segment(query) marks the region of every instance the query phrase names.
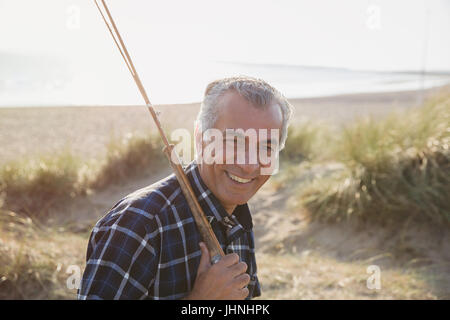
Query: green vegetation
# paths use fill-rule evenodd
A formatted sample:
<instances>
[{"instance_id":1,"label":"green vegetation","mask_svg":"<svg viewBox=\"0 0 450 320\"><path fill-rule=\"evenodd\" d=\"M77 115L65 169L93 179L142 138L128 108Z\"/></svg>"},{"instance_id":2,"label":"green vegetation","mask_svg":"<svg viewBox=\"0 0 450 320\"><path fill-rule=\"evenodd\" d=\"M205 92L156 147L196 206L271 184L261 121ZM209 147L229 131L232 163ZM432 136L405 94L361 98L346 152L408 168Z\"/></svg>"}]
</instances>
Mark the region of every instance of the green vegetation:
<instances>
[{"instance_id":1,"label":"green vegetation","mask_svg":"<svg viewBox=\"0 0 450 320\"><path fill-rule=\"evenodd\" d=\"M301 202L310 212L312 217L329 221L337 221L356 216L365 219L372 219L387 223L413 217L439 223L450 222L450 203L448 199L450 191L450 95L446 94L435 98L427 102L423 107L404 113L398 113L381 120L362 119L343 129L332 149L332 159L344 163L344 169L334 172L327 177L315 180L302 188L300 195Z\"/></svg>"},{"instance_id":2,"label":"green vegetation","mask_svg":"<svg viewBox=\"0 0 450 320\"><path fill-rule=\"evenodd\" d=\"M288 138L286 141L285 147L280 154L280 159L282 162L295 163L302 161L316 161L325 158L328 154L329 147L333 139L330 128L327 124L304 120L288 128Z\"/></svg>"},{"instance_id":3,"label":"green vegetation","mask_svg":"<svg viewBox=\"0 0 450 320\"><path fill-rule=\"evenodd\" d=\"M0 209L0 299L75 299L76 290L68 290L66 284L67 279L70 274L65 273L70 265L82 266L84 262L84 257L87 244L86 236L65 231L61 231L56 228L41 225L29 218L25 218L10 211Z\"/></svg>"},{"instance_id":4,"label":"green vegetation","mask_svg":"<svg viewBox=\"0 0 450 320\"><path fill-rule=\"evenodd\" d=\"M85 194L92 189L100 189L112 183L117 183L140 172L156 168L163 163L162 145L156 137L146 137L131 134L120 140L112 138L105 158L100 160L93 159L85 161L77 157L67 150L57 155L49 155L38 158L12 162L0 168L0 205L13 211L22 213L30 217L44 217L50 207L57 205L70 198Z\"/></svg>"},{"instance_id":5,"label":"green vegetation","mask_svg":"<svg viewBox=\"0 0 450 320\"><path fill-rule=\"evenodd\" d=\"M167 159L162 151L163 145L158 135L147 137L130 134L121 140L113 139L109 144L106 159L100 163L98 172L94 179L90 181L89 186L99 189L104 187L112 183L117 183L135 175L150 169L157 169Z\"/></svg>"}]
</instances>

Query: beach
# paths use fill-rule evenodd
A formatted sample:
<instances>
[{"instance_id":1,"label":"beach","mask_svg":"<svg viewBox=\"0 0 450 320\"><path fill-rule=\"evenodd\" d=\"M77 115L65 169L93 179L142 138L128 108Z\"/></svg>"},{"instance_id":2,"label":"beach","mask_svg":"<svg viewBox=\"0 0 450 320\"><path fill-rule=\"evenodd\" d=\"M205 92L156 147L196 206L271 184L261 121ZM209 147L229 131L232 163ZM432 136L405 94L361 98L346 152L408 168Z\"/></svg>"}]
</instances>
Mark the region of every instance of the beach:
<instances>
[{"instance_id":1,"label":"beach","mask_svg":"<svg viewBox=\"0 0 450 320\"><path fill-rule=\"evenodd\" d=\"M299 203L301 190L308 189L327 175L341 172L345 166L336 157L324 160L321 156L324 148L329 148L330 140L325 139L311 149L301 149L318 136L299 124L308 120L320 130L328 130L324 125L337 128L356 123L355 119L370 116L380 120L396 111L404 112L389 129L403 131L401 123L413 129L405 134L409 140L421 126L427 140L431 131L423 129L434 125L435 114L428 118L423 112L417 121L414 112L422 109L423 102L441 89L430 90L355 94L289 100L294 108L293 127L304 131L304 140L293 134L290 145L296 153L308 150L319 156L306 157L301 161L296 158L287 159L281 172L262 187L248 203L252 211L259 276L262 287L262 299L446 299L450 297L449 253L450 235L447 222L433 223L416 223L408 207L397 223L364 223L357 218L333 223L311 218L311 208ZM131 134L146 135L157 132L146 106L90 107L66 107L0 108L0 165L42 155L62 160L53 164L42 160L37 167L26 164L8 172L8 166L3 173L9 182L4 184L6 192L17 190L18 198L10 197L0 204L0 266L6 280L0 288L0 298L31 299L76 299L76 289L66 286L70 266L84 269L87 244L92 227L120 199L169 175L171 171L168 165L159 166L155 163L153 170L147 171L148 165L139 161L148 144L132 144L129 153L112 148L118 154L113 158L104 157L109 143L115 139L123 139ZM191 131L200 103L154 106L160 113L160 120L169 137L172 129L185 128ZM124 171L118 180L111 179L97 187L81 182L79 161L65 163L58 155L67 150L89 165L89 160L107 158L108 170L90 171L89 178L101 180L123 170L125 164L137 168L138 172ZM383 153L382 148L369 149L372 139L364 140L365 131L380 132L379 139L385 139L384 131L366 129L356 133L353 151ZM371 290L368 286L368 266L378 265L382 271L382 290ZM345 181L326 181L321 185L317 199L322 199L330 183L336 183L345 192L352 173L345 172ZM343 196L337 199L345 208L337 216L344 216L356 196L349 190L350 197ZM395 174L389 181L394 195L401 197L402 189L397 187ZM407 204L415 202L415 193L422 194L418 182L412 196L408 195ZM445 185L432 186L427 181L426 188L439 192ZM399 171L416 173L414 167L402 166ZM437 166L434 172L445 178L446 171ZM66 198L60 203L57 196L50 196L57 191ZM379 212L367 212L366 217L376 219ZM33 270L35 276L27 278L25 270ZM444 197L440 196L433 203L433 209ZM147 159L155 160L150 149ZM81 185L84 191L75 193ZM8 200L15 205L8 208ZM33 203L34 211L28 208Z\"/></svg>"},{"instance_id":2,"label":"beach","mask_svg":"<svg viewBox=\"0 0 450 320\"><path fill-rule=\"evenodd\" d=\"M407 8L400 2L350 1L344 5L334 1L264 1L228 2L84 1L52 0L29 2L26 8L19 1L0 0L0 27L3 31L0 47L0 300L56 300L77 299L85 267L94 264L92 281L79 293L91 291L93 298L178 298L202 286L199 276L210 277L203 263L194 277L195 260L201 252L193 240L199 226L190 226L192 202L187 203L176 183L166 188L174 173L166 144L173 144L183 166L197 158L201 188L193 188L205 214L228 211L251 238L247 246L231 228L221 245L225 253L250 251L255 254L257 267L253 263L247 268L253 282L259 279L262 300L450 300L450 37L450 4L445 1L409 1ZM290 126L282 125L283 150L274 150L274 140L258 141L257 163L242 164L240 154L234 154L236 162L229 164L231 139L204 141L202 155L195 155L194 140L195 122L206 91L216 107L205 119L217 116L215 127L278 128L279 118L263 109L256 112L238 97L214 97L214 90L235 90L248 100L257 101L274 92L268 86L280 92L294 108ZM265 148L270 149L272 174L266 177ZM160 137L161 129L147 106L152 103L168 142ZM251 215L228 209L246 204ZM247 153L250 161L255 160L250 135ZM221 160L221 154L228 161L205 164L205 159ZM158 229L140 221L156 221ZM149 265L157 265L157 272L149 272ZM175 253L163 255L167 247ZM215 282L216 293L223 291Z\"/></svg>"},{"instance_id":3,"label":"beach","mask_svg":"<svg viewBox=\"0 0 450 320\"><path fill-rule=\"evenodd\" d=\"M104 156L107 144L114 138L122 138L131 133L141 134L156 133L156 128L146 106L120 106L108 107L100 106L68 107L42 107L28 108L24 107L8 108L0 108L0 164L15 160L58 152L68 149L83 159L95 158ZM422 91L401 91L395 92L351 94L315 98L289 99L294 108L293 123L307 119L323 121L332 125L341 125L347 123L356 118L371 115L375 117L381 117L393 111L399 111L419 106L426 97L440 89L435 88ZM168 135L176 128L186 128L192 132L196 115L200 107L199 103L186 104L156 105L156 109L161 112L160 120Z\"/></svg>"}]
</instances>

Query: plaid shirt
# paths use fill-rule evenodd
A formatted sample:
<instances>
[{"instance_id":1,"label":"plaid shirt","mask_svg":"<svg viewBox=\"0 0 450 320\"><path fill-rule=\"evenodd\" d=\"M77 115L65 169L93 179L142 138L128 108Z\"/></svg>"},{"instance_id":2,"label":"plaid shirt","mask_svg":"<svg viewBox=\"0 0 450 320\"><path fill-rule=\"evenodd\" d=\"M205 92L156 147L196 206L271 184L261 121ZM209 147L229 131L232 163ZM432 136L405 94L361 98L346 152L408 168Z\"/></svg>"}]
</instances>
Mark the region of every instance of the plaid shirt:
<instances>
[{"instance_id":1,"label":"plaid shirt","mask_svg":"<svg viewBox=\"0 0 450 320\"><path fill-rule=\"evenodd\" d=\"M78 293L78 299L179 299L184 297L192 290L201 256L199 245L201 238L190 210L175 175L173 174L152 185L139 190L127 196L116 204L94 227L89 240L86 266ZM185 170L199 202L207 217L225 253L237 253L248 266L247 272L250 276L248 300L260 295L260 287L256 273L256 265L251 215L247 204L237 206L231 217L201 179L197 165L194 160Z\"/></svg>"}]
</instances>

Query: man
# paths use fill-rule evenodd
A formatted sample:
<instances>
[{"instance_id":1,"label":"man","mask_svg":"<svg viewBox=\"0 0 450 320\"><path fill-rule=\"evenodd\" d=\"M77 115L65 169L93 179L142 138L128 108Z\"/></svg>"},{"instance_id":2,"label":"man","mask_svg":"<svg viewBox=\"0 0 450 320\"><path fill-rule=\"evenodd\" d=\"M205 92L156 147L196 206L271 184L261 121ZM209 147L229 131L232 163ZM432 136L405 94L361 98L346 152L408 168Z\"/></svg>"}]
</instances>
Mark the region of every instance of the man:
<instances>
[{"instance_id":1,"label":"man","mask_svg":"<svg viewBox=\"0 0 450 320\"><path fill-rule=\"evenodd\" d=\"M80 299L250 299L260 295L254 249L253 225L247 202L269 178L271 170L265 170L273 164L267 158L257 157L257 161L250 161L251 155L248 137L243 136L245 149L238 148L236 143L242 136L237 135L230 139L226 134L222 141L216 140L213 149L209 148L204 133L209 130L224 133L231 129L257 132L254 141L259 149L269 154L283 148L287 135L288 122L292 112L290 104L279 92L262 80L244 77L222 79L208 84L197 120L195 134L197 158L184 169L195 193L226 255L213 265L208 251L200 236L191 212L174 174L150 186L130 194L115 205L94 227L89 242L86 267L78 295ZM244 152L244 161L227 161L237 159L238 149ZM280 135L274 137L273 131Z\"/></svg>"}]
</instances>

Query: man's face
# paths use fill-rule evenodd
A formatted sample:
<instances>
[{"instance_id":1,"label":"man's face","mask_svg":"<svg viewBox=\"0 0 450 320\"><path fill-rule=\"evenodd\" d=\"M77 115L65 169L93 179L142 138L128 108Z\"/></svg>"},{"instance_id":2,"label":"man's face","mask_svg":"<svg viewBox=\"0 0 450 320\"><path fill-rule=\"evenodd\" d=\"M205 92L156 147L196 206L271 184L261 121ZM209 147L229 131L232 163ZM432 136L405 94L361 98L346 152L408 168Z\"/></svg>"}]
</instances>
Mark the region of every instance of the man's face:
<instances>
[{"instance_id":1,"label":"man's face","mask_svg":"<svg viewBox=\"0 0 450 320\"><path fill-rule=\"evenodd\" d=\"M281 134L282 122L282 114L279 106L275 104L260 109L254 106L244 98L234 91L229 91L223 95L219 103L220 115L214 127L223 133L222 148L218 149L216 156L223 159L222 163L209 163L202 162L199 167L201 176L205 183L229 213L233 211L236 205L243 204L247 202L268 179L271 175L261 174L262 165L259 156L256 161L250 161L250 153L253 152L247 136L245 146L245 162L237 161L238 150L236 149L237 139L230 141L230 137L226 135L226 129L243 129L244 132L252 128L256 134L256 150L263 148L273 149L279 147L270 143L274 140L278 141L279 137L271 137L271 130L276 129ZM201 141L201 132L197 131L196 136L197 142ZM204 141L202 145L204 150L208 143ZM234 157L234 161L230 161L230 156ZM234 153L228 152L234 148ZM267 135L260 133L265 131Z\"/></svg>"}]
</instances>

